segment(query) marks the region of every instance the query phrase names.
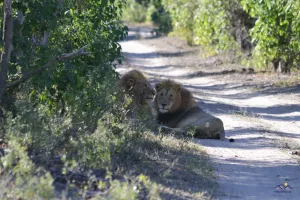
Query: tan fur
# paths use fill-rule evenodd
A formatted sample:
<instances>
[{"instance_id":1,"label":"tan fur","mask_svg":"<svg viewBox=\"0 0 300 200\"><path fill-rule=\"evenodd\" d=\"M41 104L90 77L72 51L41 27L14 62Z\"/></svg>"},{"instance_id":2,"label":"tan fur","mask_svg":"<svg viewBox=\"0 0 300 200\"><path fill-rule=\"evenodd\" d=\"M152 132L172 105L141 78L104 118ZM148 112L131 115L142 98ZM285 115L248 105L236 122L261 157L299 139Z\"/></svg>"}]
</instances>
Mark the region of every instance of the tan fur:
<instances>
[{"instance_id":1,"label":"tan fur","mask_svg":"<svg viewBox=\"0 0 300 200\"><path fill-rule=\"evenodd\" d=\"M131 70L125 74L121 77L117 84L117 87L132 97L134 104L130 105L130 110L136 110L138 113L137 109L141 111L140 109L146 107L147 111L148 112L152 114L153 116L157 115L153 107L153 102L155 94L155 90L152 87L143 73L137 70ZM136 115L136 111L135 114L132 113L130 114Z\"/></svg>"},{"instance_id":2,"label":"tan fur","mask_svg":"<svg viewBox=\"0 0 300 200\"><path fill-rule=\"evenodd\" d=\"M147 102L151 101L154 99L155 91L150 84L146 78L143 73L137 70L132 70L122 76L118 82L118 87L121 88L127 93L132 96L134 101L138 104L143 105L147 104Z\"/></svg>"},{"instance_id":3,"label":"tan fur","mask_svg":"<svg viewBox=\"0 0 300 200\"><path fill-rule=\"evenodd\" d=\"M224 130L223 123L220 119L213 116L208 113L204 112L196 103L191 92L185 88L184 88L178 83L171 80L167 80L160 83L156 84L155 89L156 87L157 92L154 103L154 107L158 113L157 118L158 122L162 125L167 127L172 128L177 131L182 131L186 132L190 129L194 129L195 133L194 137L200 138L225 139L225 134Z\"/></svg>"},{"instance_id":4,"label":"tan fur","mask_svg":"<svg viewBox=\"0 0 300 200\"><path fill-rule=\"evenodd\" d=\"M160 104L155 103L155 108L159 111L163 113L166 112L175 112L179 110L186 110L196 105L196 103L193 98L192 94L187 89L183 88L180 84L175 82L171 80L167 80L157 84L155 86L157 93L155 100L156 102L160 102ZM165 109L164 108L161 104L166 104Z\"/></svg>"}]
</instances>

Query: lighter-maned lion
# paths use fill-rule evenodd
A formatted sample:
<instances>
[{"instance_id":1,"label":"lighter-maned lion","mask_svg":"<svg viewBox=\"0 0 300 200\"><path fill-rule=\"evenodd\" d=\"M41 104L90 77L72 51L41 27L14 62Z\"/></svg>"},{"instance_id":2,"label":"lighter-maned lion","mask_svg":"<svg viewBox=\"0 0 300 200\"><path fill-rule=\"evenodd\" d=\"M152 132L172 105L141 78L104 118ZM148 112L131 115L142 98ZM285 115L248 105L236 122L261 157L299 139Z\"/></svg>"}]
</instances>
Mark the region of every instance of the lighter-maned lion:
<instances>
[{"instance_id":1,"label":"lighter-maned lion","mask_svg":"<svg viewBox=\"0 0 300 200\"><path fill-rule=\"evenodd\" d=\"M157 112L157 120L160 125L182 132L186 132L191 129L195 131L194 133L194 137L204 139L218 139L225 140L225 133L223 123L219 118L215 117L210 114L205 112L199 107L197 105L191 92L185 88L184 88L178 83L171 80L167 80L160 83L157 83L155 87L157 92L154 103L154 107Z\"/></svg>"},{"instance_id":2,"label":"lighter-maned lion","mask_svg":"<svg viewBox=\"0 0 300 200\"><path fill-rule=\"evenodd\" d=\"M131 96L136 106L148 106L154 116L154 111L152 106L155 94L155 90L152 87L143 73L137 70L131 70L125 74L121 77L117 84L117 86L121 89L126 93Z\"/></svg>"}]
</instances>

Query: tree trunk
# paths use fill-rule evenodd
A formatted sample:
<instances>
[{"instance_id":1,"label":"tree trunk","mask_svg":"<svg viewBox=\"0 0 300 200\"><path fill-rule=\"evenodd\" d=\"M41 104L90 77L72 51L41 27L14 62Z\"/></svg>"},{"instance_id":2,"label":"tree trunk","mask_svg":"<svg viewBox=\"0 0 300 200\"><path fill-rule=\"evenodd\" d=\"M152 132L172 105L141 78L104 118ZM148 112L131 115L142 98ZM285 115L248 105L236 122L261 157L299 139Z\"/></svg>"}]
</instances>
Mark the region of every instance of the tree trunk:
<instances>
[{"instance_id":1,"label":"tree trunk","mask_svg":"<svg viewBox=\"0 0 300 200\"><path fill-rule=\"evenodd\" d=\"M287 60L289 61L285 62L283 66L281 66L281 71L283 74L287 74L290 75L291 73L290 68L291 70L292 65L292 61L291 60Z\"/></svg>"},{"instance_id":2,"label":"tree trunk","mask_svg":"<svg viewBox=\"0 0 300 200\"><path fill-rule=\"evenodd\" d=\"M8 75L8 68L10 59L10 55L12 50L12 40L13 22L11 4L12 6L12 1L10 0L5 0L4 3L3 32L2 40L3 42L3 50L1 55L0 68L0 103L6 87L6 83Z\"/></svg>"},{"instance_id":3,"label":"tree trunk","mask_svg":"<svg viewBox=\"0 0 300 200\"><path fill-rule=\"evenodd\" d=\"M274 70L274 72L278 72L279 67L280 59L274 59L272 62Z\"/></svg>"},{"instance_id":4,"label":"tree trunk","mask_svg":"<svg viewBox=\"0 0 300 200\"><path fill-rule=\"evenodd\" d=\"M273 63L274 71L278 73L286 74L290 74L290 70L292 63L293 62L289 61L286 62L282 59L275 59L271 62Z\"/></svg>"}]
</instances>

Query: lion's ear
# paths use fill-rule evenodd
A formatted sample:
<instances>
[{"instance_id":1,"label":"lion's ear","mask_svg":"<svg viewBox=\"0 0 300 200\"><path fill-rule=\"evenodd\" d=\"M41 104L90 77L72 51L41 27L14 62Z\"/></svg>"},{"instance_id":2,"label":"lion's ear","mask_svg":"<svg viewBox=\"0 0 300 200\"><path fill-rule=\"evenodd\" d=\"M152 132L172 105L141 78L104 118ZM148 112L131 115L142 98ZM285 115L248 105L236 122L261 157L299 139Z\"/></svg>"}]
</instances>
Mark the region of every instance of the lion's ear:
<instances>
[{"instance_id":1,"label":"lion's ear","mask_svg":"<svg viewBox=\"0 0 300 200\"><path fill-rule=\"evenodd\" d=\"M179 94L181 92L182 86L182 85L178 83L178 84L175 85L175 89Z\"/></svg>"},{"instance_id":2,"label":"lion's ear","mask_svg":"<svg viewBox=\"0 0 300 200\"><path fill-rule=\"evenodd\" d=\"M129 79L126 84L127 89L130 89L134 87L135 83L136 83L134 79Z\"/></svg>"},{"instance_id":3,"label":"lion's ear","mask_svg":"<svg viewBox=\"0 0 300 200\"><path fill-rule=\"evenodd\" d=\"M160 84L162 83L157 83L155 86L156 91L159 91L160 90L162 85Z\"/></svg>"}]
</instances>

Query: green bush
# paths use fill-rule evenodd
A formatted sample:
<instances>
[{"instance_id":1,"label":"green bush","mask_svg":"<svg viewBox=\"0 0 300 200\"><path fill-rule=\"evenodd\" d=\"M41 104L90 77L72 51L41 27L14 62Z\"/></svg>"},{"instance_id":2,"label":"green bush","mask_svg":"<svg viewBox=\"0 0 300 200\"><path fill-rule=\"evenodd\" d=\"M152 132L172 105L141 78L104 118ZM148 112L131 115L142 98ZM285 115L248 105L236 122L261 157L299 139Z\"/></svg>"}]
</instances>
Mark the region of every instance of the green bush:
<instances>
[{"instance_id":1,"label":"green bush","mask_svg":"<svg viewBox=\"0 0 300 200\"><path fill-rule=\"evenodd\" d=\"M118 75L115 70L115 61L120 61L121 57L120 52L121 48L118 42L126 37L127 29L120 21L124 1L120 0L114 1L42 0L36 1L14 1L12 6L13 12L19 16L14 19L13 49L10 62L7 84L21 82L6 90L6 95L13 99L15 114L6 107L0 107L1 144L1 152L5 149L6 155L1 158L0 181L1 190L0 198L7 199L53 199L55 194L54 188L62 177L67 189L63 188L63 193L70 189L74 189L77 196L84 198L90 188L96 185L105 192L95 198L103 199L129 199L159 199L158 188L154 182L142 174L152 171L163 171L166 176L172 172L175 161L180 156L185 158L180 160L181 169L185 169L186 155L182 155L183 150L187 153L192 147L196 153L188 155L192 157L196 156L192 163L196 162L195 166L204 166L201 151L185 141L176 140L171 136L166 140L162 134L155 134L150 130L153 126L152 116L147 115L145 110L138 108L135 118L128 118L128 110L132 101L125 95L119 94L117 88L112 87L117 83ZM76 173L89 178L78 185L69 175ZM91 172L96 169L103 170L106 177L101 177L99 182ZM85 51L84 55L67 59L61 59L70 55L79 50ZM188 170L185 174L192 174ZM33 76L25 78L28 74ZM107 183L107 187L102 186ZM166 177L157 177L162 179Z\"/></svg>"},{"instance_id":2,"label":"green bush","mask_svg":"<svg viewBox=\"0 0 300 200\"><path fill-rule=\"evenodd\" d=\"M52 166L51 160L61 154L66 167L63 173L78 171L83 174L87 173L89 169L105 169L114 173L119 169L124 168L136 154L138 146L142 145L141 141L147 140L142 136L147 132L150 134L148 129L143 121L143 117L149 117L141 112L140 121L134 123L126 117L127 109L131 101L126 98L122 102L115 97L115 92L111 91L106 95L110 101L102 114L89 119L98 122L97 128L94 132L86 126L88 123L83 122L76 124L69 115L65 116L54 115L47 107L42 105L32 106L25 100L17 103L17 108L23 111L14 119L9 118L7 125L6 140L8 144L7 150L10 151L2 160L4 168L0 171L7 175L1 177L1 185L11 191L7 195L17 197L22 193L30 195L23 198L26 199L39 199L43 193L51 195L50 190L44 187L41 183L38 188L29 186L39 181L44 181L45 178L49 179L48 185L52 192L54 191L52 187L52 180L47 171L42 171L46 173L36 177L29 174L14 174L27 172L14 163L21 157L20 163L31 173L36 174L41 170L33 164L31 159L40 166ZM129 183L118 180L111 180L110 187L107 188L109 197L117 197L128 199L135 199L140 195L147 195L148 193L157 197L158 193L154 192L156 186L148 180L145 182L136 181ZM14 188L9 188L6 184L17 181L11 178L17 176L23 177L22 181L19 186L17 183ZM140 190L147 191L147 194L140 194ZM130 176L129 179L135 179L135 176ZM73 188L71 181L68 187ZM27 153L31 156L29 160ZM25 182L31 183L27 186ZM28 147L28 151L23 147ZM37 193L40 189L41 193ZM121 194L117 192L123 191ZM91 180L93 183L93 176Z\"/></svg>"},{"instance_id":3,"label":"green bush","mask_svg":"<svg viewBox=\"0 0 300 200\"><path fill-rule=\"evenodd\" d=\"M218 49L222 50L231 48L235 48L235 42L231 34L232 28L233 28L230 19L230 15L229 8L230 4L229 1L215 0L217 1L202 0L197 9L194 23L195 36L194 40L196 44L199 44L205 46L212 46Z\"/></svg>"},{"instance_id":4,"label":"green bush","mask_svg":"<svg viewBox=\"0 0 300 200\"><path fill-rule=\"evenodd\" d=\"M1 158L0 167L0 171L1 175L0 182L1 191L0 198L5 200L12 199L22 199L26 200L45 199L57 199L55 196L55 192L53 184L53 179L49 172L40 167L36 167L28 156L25 148L16 140L12 138L8 144L9 151L5 156ZM150 179L142 174L136 177L125 177L127 181L113 180L109 172L106 178L109 182L109 188L107 188L107 181L99 181L91 175L86 183L80 183L85 187L78 193L73 195L80 197L85 198L88 189L92 184L96 182L99 188L108 192L100 195L96 195L91 199L139 199L147 196L150 199L160 199L157 186L149 180ZM74 159L73 162L65 161L65 166L63 169L63 174L67 174L69 172L82 171L82 169ZM70 179L65 187L68 189L75 187ZM67 193L63 193L62 199L67 197ZM96 142L97 146L101 144Z\"/></svg>"},{"instance_id":5,"label":"green bush","mask_svg":"<svg viewBox=\"0 0 300 200\"><path fill-rule=\"evenodd\" d=\"M146 22L150 22L151 21L157 27L156 31L160 33L167 34L172 30L172 20L169 12L165 10L162 4L161 0L128 0L126 8L124 10L123 19L126 21L140 23Z\"/></svg>"},{"instance_id":6,"label":"green bush","mask_svg":"<svg viewBox=\"0 0 300 200\"><path fill-rule=\"evenodd\" d=\"M126 200L142 199L146 198L152 200L159 200L160 198L158 191L157 185L151 182L148 177L147 177L143 175L139 175L139 176L129 182L122 182L115 180L110 182L111 186L111 191L110 189L108 196L107 194L107 199ZM100 196L100 198L96 197L92 199L102 199Z\"/></svg>"},{"instance_id":7,"label":"green bush","mask_svg":"<svg viewBox=\"0 0 300 200\"><path fill-rule=\"evenodd\" d=\"M250 17L243 11L239 0L227 1L218 0L214 1L204 0L200 1L194 0L190 1L184 0L174 1L168 0L164 0L163 5L170 11L173 21L174 33L177 35L182 36L187 40L189 44L196 44L218 50L236 49L240 47L244 49L250 47L246 47L245 43L250 43L248 31L252 26Z\"/></svg>"},{"instance_id":8,"label":"green bush","mask_svg":"<svg viewBox=\"0 0 300 200\"><path fill-rule=\"evenodd\" d=\"M198 7L198 1L196 0L180 0L176 1L168 0L163 0L162 3L165 9L170 12L172 18L173 30L175 34L183 37L187 40L189 44L194 44L195 30L195 26L194 19L196 14L196 10Z\"/></svg>"},{"instance_id":9,"label":"green bush","mask_svg":"<svg viewBox=\"0 0 300 200\"><path fill-rule=\"evenodd\" d=\"M12 10L20 16L14 21L13 48L11 56L7 84L11 84L32 73L32 77L10 88L5 92L14 97L18 111L17 116L12 122L9 128L11 133L27 136L35 147L35 138L45 137L43 142L56 141L49 144L58 145L59 138L54 135L65 131L69 135L79 129L93 132L97 125L97 121L105 110L111 100L111 95L107 95L118 76L115 70L114 62L121 59L120 52L121 48L118 41L123 39L127 34L127 28L119 21L124 4L123 0L113 1L85 1L69 0L65 1L48 0L30 1L15 2L12 6ZM77 51L85 46L85 54L58 62L58 60ZM61 123L65 118L71 121L68 126ZM4 126L5 121L1 119L0 123Z\"/></svg>"},{"instance_id":10,"label":"green bush","mask_svg":"<svg viewBox=\"0 0 300 200\"><path fill-rule=\"evenodd\" d=\"M0 198L3 199L32 199L54 199L54 188L52 184L53 180L49 172L41 168L36 167L32 162L28 156L25 147L20 145L15 139L11 139L8 144L10 151L7 155L1 158L0 169L1 176L0 181L0 185L1 189Z\"/></svg>"},{"instance_id":11,"label":"green bush","mask_svg":"<svg viewBox=\"0 0 300 200\"><path fill-rule=\"evenodd\" d=\"M72 121L68 118L64 116L60 117L59 115L51 114L49 108L44 105L34 106L25 100L16 102L16 106L19 111L20 109L18 116L14 118L9 117L8 120L9 121L6 125L6 140L12 137L19 141L23 145L27 147L31 155L36 155L35 159L40 161L38 163L44 164L48 164L50 160L55 154L55 150L59 150L65 144L68 137L67 135L61 134L67 132L72 125Z\"/></svg>"},{"instance_id":12,"label":"green bush","mask_svg":"<svg viewBox=\"0 0 300 200\"><path fill-rule=\"evenodd\" d=\"M274 63L275 70L278 68L278 64L283 62L282 71L285 73L290 72L290 68L295 66L299 63L300 57L299 50L300 52L300 13L299 15L300 3L298 0L285 0L269 1L247 0L240 1L247 12L249 12L252 17L257 19L254 27L251 31L251 35L253 39L253 43L256 45L253 52L254 57L260 66L265 66L272 62Z\"/></svg>"},{"instance_id":13,"label":"green bush","mask_svg":"<svg viewBox=\"0 0 300 200\"><path fill-rule=\"evenodd\" d=\"M155 8L151 13L151 21L158 27L157 31L164 34L167 34L172 31L172 21L170 13L164 9L164 8L161 4L160 0L157 0L156 3L153 3Z\"/></svg>"},{"instance_id":14,"label":"green bush","mask_svg":"<svg viewBox=\"0 0 300 200\"><path fill-rule=\"evenodd\" d=\"M146 22L147 17L148 13L148 11L147 7L139 3L134 0L128 0L126 6L125 10L124 8L123 19L126 21L141 23Z\"/></svg>"},{"instance_id":15,"label":"green bush","mask_svg":"<svg viewBox=\"0 0 300 200\"><path fill-rule=\"evenodd\" d=\"M289 73L292 67L297 67L300 59L299 49L300 51L299 34L300 26L299 13L300 3L296 0L261 1L257 0L239 0L227 1L217 0L213 1L207 0L203 0L199 1L195 0L190 1L184 0L173 1L169 0L162 0L164 6L171 14L174 30L174 34L185 37L189 44L197 44L212 50L234 50L237 54L240 49L246 50L248 56L251 50L253 55L248 61L258 67L265 67L272 63L275 70L281 68L282 73Z\"/></svg>"},{"instance_id":16,"label":"green bush","mask_svg":"<svg viewBox=\"0 0 300 200\"><path fill-rule=\"evenodd\" d=\"M121 132L120 127L125 126L122 117L126 111L122 103L116 104L117 98L114 88L118 75L115 71L115 62L121 59L119 42L127 35L127 28L119 21L124 3L123 1L85 1L69 0L65 1L46 0L42 1L17 1L12 5L13 13L17 13L20 18L14 21L13 48L9 68L8 84L9 84L46 65L45 70L38 73L6 91L6 93L14 97L14 102L17 112L15 117L1 105L0 109L4 116L0 116L0 124L6 134L1 131L1 143L8 144L6 150L14 152L3 158L5 176L1 176L1 185L9 190L6 194L14 199L19 198L21 193L25 193L24 199L50 198L42 196L44 192L52 190L52 181L48 182L49 188L44 187L44 179L52 180L48 172L42 173L38 167L48 167L53 165L52 160L58 156L65 155L66 162L77 161L79 167L86 168L96 167L101 169L112 168L111 159L120 149L127 137L118 138L117 134ZM16 154L27 160L21 160L24 166L12 165L8 168L6 159ZM83 47L86 46L84 55L56 62L61 58ZM99 119L103 119L103 115L110 115L115 122L111 124L107 123L97 125ZM21 174L22 179L15 179L23 166L31 169L25 174ZM14 143L26 147L15 154ZM16 186L10 189L9 182ZM27 153L31 158L26 157Z\"/></svg>"}]
</instances>

